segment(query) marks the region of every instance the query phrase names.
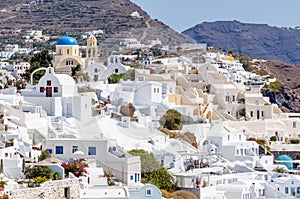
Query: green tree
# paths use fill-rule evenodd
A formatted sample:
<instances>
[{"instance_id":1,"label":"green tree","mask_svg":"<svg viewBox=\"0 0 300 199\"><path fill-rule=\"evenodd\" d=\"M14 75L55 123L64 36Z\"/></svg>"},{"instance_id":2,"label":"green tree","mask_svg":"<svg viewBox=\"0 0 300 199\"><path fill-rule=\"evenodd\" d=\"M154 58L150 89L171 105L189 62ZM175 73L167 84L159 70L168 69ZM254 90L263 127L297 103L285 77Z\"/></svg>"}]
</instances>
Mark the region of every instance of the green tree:
<instances>
[{"instance_id":1,"label":"green tree","mask_svg":"<svg viewBox=\"0 0 300 199\"><path fill-rule=\"evenodd\" d=\"M162 45L158 44L155 45L150 48L150 50L153 54L153 56L158 56L162 55Z\"/></svg>"},{"instance_id":2,"label":"green tree","mask_svg":"<svg viewBox=\"0 0 300 199\"><path fill-rule=\"evenodd\" d=\"M113 74L108 77L108 82L111 84L118 83L121 78L122 78L123 74Z\"/></svg>"},{"instance_id":3,"label":"green tree","mask_svg":"<svg viewBox=\"0 0 300 199\"><path fill-rule=\"evenodd\" d=\"M81 66L82 65L78 64L76 66L71 68L72 73L70 74L73 76L75 76L80 70L81 72Z\"/></svg>"},{"instance_id":4,"label":"green tree","mask_svg":"<svg viewBox=\"0 0 300 199\"><path fill-rule=\"evenodd\" d=\"M165 128L169 129L170 130L180 130L182 127L183 118L181 114L181 113L176 110L172 109L169 109L160 119L160 125L161 125Z\"/></svg>"},{"instance_id":5,"label":"green tree","mask_svg":"<svg viewBox=\"0 0 300 199\"><path fill-rule=\"evenodd\" d=\"M153 171L145 174L144 177L144 181L145 183L149 183L153 184L159 188L160 189L165 189L163 190L171 191L176 188L176 183L173 182L172 177L167 171L167 170L163 168L159 168L161 169L155 170Z\"/></svg>"},{"instance_id":6,"label":"green tree","mask_svg":"<svg viewBox=\"0 0 300 199\"><path fill-rule=\"evenodd\" d=\"M157 160L155 158L152 153L149 153L142 149L139 150L135 149L137 150L133 150L129 151L130 154L136 156L140 156L141 162L141 168L142 178L144 174L147 173L157 170L161 168L161 166Z\"/></svg>"},{"instance_id":7,"label":"green tree","mask_svg":"<svg viewBox=\"0 0 300 199\"><path fill-rule=\"evenodd\" d=\"M45 151L42 151L40 156L38 157L38 161L41 161L51 157L51 156L48 150L43 150Z\"/></svg>"},{"instance_id":8,"label":"green tree","mask_svg":"<svg viewBox=\"0 0 300 199\"><path fill-rule=\"evenodd\" d=\"M141 162L141 163L142 183L149 183L153 184L159 188L160 189L164 189L168 191L171 191L176 188L176 184L173 180L171 175L168 173L166 169L162 167L159 163L154 157L152 153L149 153L141 149L142 150L133 150L129 151L130 154L136 156L140 156Z\"/></svg>"},{"instance_id":9,"label":"green tree","mask_svg":"<svg viewBox=\"0 0 300 199\"><path fill-rule=\"evenodd\" d=\"M49 54L49 52L48 50L44 50L40 52L35 54L31 57L30 62L31 66L29 70L27 70L23 77L28 80L30 79L30 74L35 70L42 67L47 67L52 66L52 62L53 56ZM34 82L36 83L45 73L45 71L39 71L37 72L36 72L33 78Z\"/></svg>"}]
</instances>

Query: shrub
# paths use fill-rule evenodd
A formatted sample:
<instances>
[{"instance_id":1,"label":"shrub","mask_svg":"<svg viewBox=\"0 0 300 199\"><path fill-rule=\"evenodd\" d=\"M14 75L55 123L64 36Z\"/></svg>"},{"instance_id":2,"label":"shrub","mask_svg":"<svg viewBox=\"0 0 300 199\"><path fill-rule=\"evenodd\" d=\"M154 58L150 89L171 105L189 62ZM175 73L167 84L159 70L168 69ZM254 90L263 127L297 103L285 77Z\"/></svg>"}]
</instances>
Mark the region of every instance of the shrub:
<instances>
[{"instance_id":1,"label":"shrub","mask_svg":"<svg viewBox=\"0 0 300 199\"><path fill-rule=\"evenodd\" d=\"M180 130L182 127L183 118L181 114L181 113L176 110L172 109L169 109L160 119L160 125L161 125L166 128L170 130Z\"/></svg>"},{"instance_id":2,"label":"shrub","mask_svg":"<svg viewBox=\"0 0 300 199\"><path fill-rule=\"evenodd\" d=\"M25 170L25 175L27 178L34 179L38 177L45 177L47 180L52 179L52 171L49 167L45 166L35 166L31 168L30 167L26 167Z\"/></svg>"},{"instance_id":3,"label":"shrub","mask_svg":"<svg viewBox=\"0 0 300 199\"><path fill-rule=\"evenodd\" d=\"M277 137L275 136L271 136L270 139L270 141L277 141Z\"/></svg>"},{"instance_id":4,"label":"shrub","mask_svg":"<svg viewBox=\"0 0 300 199\"><path fill-rule=\"evenodd\" d=\"M272 91L276 92L280 91L281 87L281 84L277 81L275 82L273 82L268 85L268 89L272 90Z\"/></svg>"},{"instance_id":5,"label":"shrub","mask_svg":"<svg viewBox=\"0 0 300 199\"><path fill-rule=\"evenodd\" d=\"M283 167L278 167L280 166L276 167L273 171L279 173L286 173L287 172L285 168Z\"/></svg>"},{"instance_id":6,"label":"shrub","mask_svg":"<svg viewBox=\"0 0 300 199\"><path fill-rule=\"evenodd\" d=\"M84 159L81 158L77 160L69 160L68 162L64 162L60 165L65 169L65 174L68 175L70 171L72 173L77 177L84 176L87 172L85 168L89 166L87 165L89 164L85 163Z\"/></svg>"},{"instance_id":7,"label":"shrub","mask_svg":"<svg viewBox=\"0 0 300 199\"><path fill-rule=\"evenodd\" d=\"M299 139L291 139L290 142L292 144L299 144Z\"/></svg>"}]
</instances>

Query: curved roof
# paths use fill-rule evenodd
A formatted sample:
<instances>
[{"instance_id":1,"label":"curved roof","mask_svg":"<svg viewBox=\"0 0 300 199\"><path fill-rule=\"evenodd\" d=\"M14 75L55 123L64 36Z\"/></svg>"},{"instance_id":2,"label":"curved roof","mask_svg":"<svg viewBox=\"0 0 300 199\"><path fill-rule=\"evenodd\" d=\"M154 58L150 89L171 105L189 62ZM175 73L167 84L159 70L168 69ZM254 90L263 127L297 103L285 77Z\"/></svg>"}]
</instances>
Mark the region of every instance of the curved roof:
<instances>
[{"instance_id":1,"label":"curved roof","mask_svg":"<svg viewBox=\"0 0 300 199\"><path fill-rule=\"evenodd\" d=\"M294 160L290 157L286 155L280 155L280 156L275 159L281 161L282 161L282 164L286 166L288 169L292 169L293 167L293 163L292 162L288 162L290 161ZM283 161L288 161L286 162Z\"/></svg>"},{"instance_id":2,"label":"curved roof","mask_svg":"<svg viewBox=\"0 0 300 199\"><path fill-rule=\"evenodd\" d=\"M55 75L59 81L61 85L74 85L75 87L75 82L73 78L71 76L64 74L55 74Z\"/></svg>"},{"instance_id":3,"label":"curved roof","mask_svg":"<svg viewBox=\"0 0 300 199\"><path fill-rule=\"evenodd\" d=\"M275 159L278 160L282 160L291 161L292 159L292 158L286 155L281 155Z\"/></svg>"},{"instance_id":4,"label":"curved roof","mask_svg":"<svg viewBox=\"0 0 300 199\"><path fill-rule=\"evenodd\" d=\"M67 36L60 38L57 43L57 45L78 45L77 40L75 38Z\"/></svg>"}]
</instances>

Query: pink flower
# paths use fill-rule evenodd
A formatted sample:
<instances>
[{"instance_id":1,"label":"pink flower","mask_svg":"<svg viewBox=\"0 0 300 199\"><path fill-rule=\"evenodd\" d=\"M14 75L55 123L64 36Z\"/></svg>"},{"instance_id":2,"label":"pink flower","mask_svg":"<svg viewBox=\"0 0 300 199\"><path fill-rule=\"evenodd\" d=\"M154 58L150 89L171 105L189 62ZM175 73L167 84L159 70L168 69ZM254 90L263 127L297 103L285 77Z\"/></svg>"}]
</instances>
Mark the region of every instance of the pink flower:
<instances>
[{"instance_id":1,"label":"pink flower","mask_svg":"<svg viewBox=\"0 0 300 199\"><path fill-rule=\"evenodd\" d=\"M66 168L67 164L68 163L64 162L60 165L65 168Z\"/></svg>"},{"instance_id":2,"label":"pink flower","mask_svg":"<svg viewBox=\"0 0 300 199\"><path fill-rule=\"evenodd\" d=\"M77 177L79 175L79 171L76 171L75 174Z\"/></svg>"}]
</instances>

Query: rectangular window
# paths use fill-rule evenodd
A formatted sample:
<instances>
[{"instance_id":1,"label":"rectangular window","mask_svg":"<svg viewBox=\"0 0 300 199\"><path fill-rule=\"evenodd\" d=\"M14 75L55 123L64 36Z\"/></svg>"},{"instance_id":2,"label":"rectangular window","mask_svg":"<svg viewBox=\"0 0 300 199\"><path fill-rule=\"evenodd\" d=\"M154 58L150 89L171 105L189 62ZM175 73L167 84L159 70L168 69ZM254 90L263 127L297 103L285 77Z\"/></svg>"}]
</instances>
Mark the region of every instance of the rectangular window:
<instances>
[{"instance_id":1,"label":"rectangular window","mask_svg":"<svg viewBox=\"0 0 300 199\"><path fill-rule=\"evenodd\" d=\"M151 188L147 188L146 191L146 197L148 197L152 196L152 189Z\"/></svg>"},{"instance_id":2,"label":"rectangular window","mask_svg":"<svg viewBox=\"0 0 300 199\"><path fill-rule=\"evenodd\" d=\"M56 154L63 154L63 146L56 146Z\"/></svg>"},{"instance_id":3,"label":"rectangular window","mask_svg":"<svg viewBox=\"0 0 300 199\"><path fill-rule=\"evenodd\" d=\"M43 88L45 87L40 87L40 92L43 93L45 89Z\"/></svg>"},{"instance_id":4,"label":"rectangular window","mask_svg":"<svg viewBox=\"0 0 300 199\"><path fill-rule=\"evenodd\" d=\"M159 88L157 88L157 93L159 93Z\"/></svg>"},{"instance_id":5,"label":"rectangular window","mask_svg":"<svg viewBox=\"0 0 300 199\"><path fill-rule=\"evenodd\" d=\"M229 102L229 96L226 96L226 102Z\"/></svg>"},{"instance_id":6,"label":"rectangular window","mask_svg":"<svg viewBox=\"0 0 300 199\"><path fill-rule=\"evenodd\" d=\"M291 195L295 196L296 192L295 191L295 187L291 187L290 191Z\"/></svg>"},{"instance_id":7,"label":"rectangular window","mask_svg":"<svg viewBox=\"0 0 300 199\"><path fill-rule=\"evenodd\" d=\"M285 193L288 194L289 188L287 187L285 187Z\"/></svg>"},{"instance_id":8,"label":"rectangular window","mask_svg":"<svg viewBox=\"0 0 300 199\"><path fill-rule=\"evenodd\" d=\"M58 87L54 87L54 93L58 93Z\"/></svg>"},{"instance_id":9,"label":"rectangular window","mask_svg":"<svg viewBox=\"0 0 300 199\"><path fill-rule=\"evenodd\" d=\"M51 80L47 80L47 86L51 86Z\"/></svg>"},{"instance_id":10,"label":"rectangular window","mask_svg":"<svg viewBox=\"0 0 300 199\"><path fill-rule=\"evenodd\" d=\"M115 69L115 73L118 74L118 69Z\"/></svg>"},{"instance_id":11,"label":"rectangular window","mask_svg":"<svg viewBox=\"0 0 300 199\"><path fill-rule=\"evenodd\" d=\"M78 146L73 146L72 149L72 153L76 153L74 152L78 151Z\"/></svg>"},{"instance_id":12,"label":"rectangular window","mask_svg":"<svg viewBox=\"0 0 300 199\"><path fill-rule=\"evenodd\" d=\"M96 147L88 147L88 155L96 155Z\"/></svg>"},{"instance_id":13,"label":"rectangular window","mask_svg":"<svg viewBox=\"0 0 300 199\"><path fill-rule=\"evenodd\" d=\"M154 93L156 93L156 88L154 88Z\"/></svg>"},{"instance_id":14,"label":"rectangular window","mask_svg":"<svg viewBox=\"0 0 300 199\"><path fill-rule=\"evenodd\" d=\"M98 72L97 68L95 68L94 71L96 74Z\"/></svg>"},{"instance_id":15,"label":"rectangular window","mask_svg":"<svg viewBox=\"0 0 300 199\"><path fill-rule=\"evenodd\" d=\"M232 97L232 101L235 101L235 96L233 95Z\"/></svg>"},{"instance_id":16,"label":"rectangular window","mask_svg":"<svg viewBox=\"0 0 300 199\"><path fill-rule=\"evenodd\" d=\"M52 149L47 149L50 155L51 153L52 155Z\"/></svg>"},{"instance_id":17,"label":"rectangular window","mask_svg":"<svg viewBox=\"0 0 300 199\"><path fill-rule=\"evenodd\" d=\"M297 187L297 192L299 195L300 191L300 187Z\"/></svg>"},{"instance_id":18,"label":"rectangular window","mask_svg":"<svg viewBox=\"0 0 300 199\"><path fill-rule=\"evenodd\" d=\"M253 111L250 111L250 116L253 117Z\"/></svg>"},{"instance_id":19,"label":"rectangular window","mask_svg":"<svg viewBox=\"0 0 300 199\"><path fill-rule=\"evenodd\" d=\"M296 128L296 122L293 122L293 128Z\"/></svg>"}]
</instances>

